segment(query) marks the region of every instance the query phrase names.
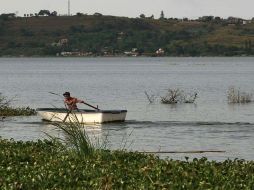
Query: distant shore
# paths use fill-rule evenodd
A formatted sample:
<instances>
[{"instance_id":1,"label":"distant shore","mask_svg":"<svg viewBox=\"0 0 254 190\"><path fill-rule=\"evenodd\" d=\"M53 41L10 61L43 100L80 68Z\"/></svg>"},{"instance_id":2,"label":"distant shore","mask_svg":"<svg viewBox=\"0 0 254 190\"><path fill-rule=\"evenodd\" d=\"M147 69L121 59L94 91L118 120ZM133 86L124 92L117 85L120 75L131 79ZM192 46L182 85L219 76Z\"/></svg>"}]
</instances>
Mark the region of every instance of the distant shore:
<instances>
[{"instance_id":1,"label":"distant shore","mask_svg":"<svg viewBox=\"0 0 254 190\"><path fill-rule=\"evenodd\" d=\"M237 56L254 56L254 21L231 17L226 19L210 16L205 16L195 20L170 18L162 18L156 19L142 15L138 18L133 18L109 16L105 16L98 13L93 15L78 14L73 16L58 16L56 12L52 12L55 14L43 15L36 15L30 14L25 17L16 17L15 14L4 14L0 15L0 57L53 57L57 56L70 57L123 57L127 56L134 57L144 56L151 57L216 57L224 56L226 57Z\"/></svg>"}]
</instances>

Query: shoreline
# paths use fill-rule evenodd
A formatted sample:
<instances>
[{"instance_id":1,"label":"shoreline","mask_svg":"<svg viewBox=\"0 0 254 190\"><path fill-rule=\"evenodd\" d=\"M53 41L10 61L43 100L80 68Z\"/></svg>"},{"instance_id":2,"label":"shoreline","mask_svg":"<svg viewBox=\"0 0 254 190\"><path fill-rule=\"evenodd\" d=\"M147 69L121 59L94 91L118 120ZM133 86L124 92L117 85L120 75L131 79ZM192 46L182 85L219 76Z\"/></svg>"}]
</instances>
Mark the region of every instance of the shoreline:
<instances>
[{"instance_id":1,"label":"shoreline","mask_svg":"<svg viewBox=\"0 0 254 190\"><path fill-rule=\"evenodd\" d=\"M254 55L246 56L124 56L118 55L120 56L0 56L0 60L2 58L253 58L254 56Z\"/></svg>"}]
</instances>

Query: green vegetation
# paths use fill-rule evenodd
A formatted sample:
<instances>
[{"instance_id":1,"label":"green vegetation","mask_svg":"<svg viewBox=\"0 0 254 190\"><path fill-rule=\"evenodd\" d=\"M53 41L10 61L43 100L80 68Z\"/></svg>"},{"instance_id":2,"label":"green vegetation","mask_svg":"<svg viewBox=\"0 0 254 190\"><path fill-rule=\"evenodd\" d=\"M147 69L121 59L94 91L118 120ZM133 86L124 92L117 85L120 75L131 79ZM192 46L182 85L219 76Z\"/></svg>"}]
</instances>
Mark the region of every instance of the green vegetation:
<instances>
[{"instance_id":1,"label":"green vegetation","mask_svg":"<svg viewBox=\"0 0 254 190\"><path fill-rule=\"evenodd\" d=\"M12 100L9 100L5 97L1 95L1 92L0 94L0 115L1 117L12 116L26 116L35 115L36 111L35 110L28 107L24 108L24 107L13 108L15 107L10 106L10 104Z\"/></svg>"},{"instance_id":2,"label":"green vegetation","mask_svg":"<svg viewBox=\"0 0 254 190\"><path fill-rule=\"evenodd\" d=\"M126 55L162 56L160 55L171 56L231 56L254 55L254 23L251 21L244 21L243 19L233 18L224 19L217 17L207 16L196 20L165 18L162 11L160 19L154 19L153 16L147 17L143 14L138 18L132 18L108 16L104 16L98 13L91 15L87 15L80 13L74 16L57 16L56 12L51 13L46 10L41 10L41 13L30 17L15 17L15 15L2 14L0 17L0 56L56 56L56 54L67 56L109 56L124 55L124 52L131 52ZM160 54L154 53L161 47L164 52ZM136 49L133 53L131 49Z\"/></svg>"},{"instance_id":3,"label":"green vegetation","mask_svg":"<svg viewBox=\"0 0 254 190\"><path fill-rule=\"evenodd\" d=\"M232 190L237 189L253 189L254 185L254 162L241 160L227 160L223 162L208 161L207 158L197 159L182 161L162 159L154 155L135 152L127 152L123 150L108 150L93 143L82 125L78 123L56 123L55 125L64 132L64 139L58 139L51 136L52 140L39 140L36 142L28 142L0 139L0 189L103 189L107 190L112 189L193 189L228 189Z\"/></svg>"},{"instance_id":4,"label":"green vegetation","mask_svg":"<svg viewBox=\"0 0 254 190\"><path fill-rule=\"evenodd\" d=\"M85 125L81 123L79 123L77 118L75 114L71 114L70 116L75 122L63 122L53 123L54 127L55 126L63 132L64 136L65 137L61 139L57 139L47 134L53 141L59 140L68 147L70 147L74 149L79 156L86 157L90 156L96 153L97 148L98 150L105 149L107 144L106 139L104 141L100 141L100 139L96 138L89 137L85 129Z\"/></svg>"},{"instance_id":5,"label":"green vegetation","mask_svg":"<svg viewBox=\"0 0 254 190\"><path fill-rule=\"evenodd\" d=\"M70 149L66 149L63 145L55 141L48 141L48 140L33 142L18 142L0 139L0 188L3 189L178 189L231 189L254 189L254 161L232 160L227 160L223 162L208 161L204 158L191 161L184 161L164 160L152 155L146 155L135 152L111 151L104 150L95 152L89 157L82 157L74 151Z\"/></svg>"}]
</instances>

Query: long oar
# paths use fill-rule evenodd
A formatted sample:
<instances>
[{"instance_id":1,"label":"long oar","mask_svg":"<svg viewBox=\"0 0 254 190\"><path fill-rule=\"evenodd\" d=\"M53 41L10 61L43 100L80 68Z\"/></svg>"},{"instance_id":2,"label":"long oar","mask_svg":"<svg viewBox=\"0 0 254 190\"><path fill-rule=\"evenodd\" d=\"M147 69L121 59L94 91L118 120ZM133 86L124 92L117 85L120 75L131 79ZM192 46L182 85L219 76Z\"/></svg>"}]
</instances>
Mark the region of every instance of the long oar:
<instances>
[{"instance_id":1,"label":"long oar","mask_svg":"<svg viewBox=\"0 0 254 190\"><path fill-rule=\"evenodd\" d=\"M71 110L68 110L68 111L64 119L63 120L64 123L71 112ZM58 96L62 98L63 97L59 94L52 92L48 92L48 93ZM66 109L67 111L67 106Z\"/></svg>"},{"instance_id":2,"label":"long oar","mask_svg":"<svg viewBox=\"0 0 254 190\"><path fill-rule=\"evenodd\" d=\"M99 111L100 109L99 108L89 104L85 102L82 103L84 104L95 109Z\"/></svg>"},{"instance_id":3,"label":"long oar","mask_svg":"<svg viewBox=\"0 0 254 190\"><path fill-rule=\"evenodd\" d=\"M91 105L87 103L83 102L83 104L84 104L95 109L99 111L100 109L97 107ZM73 110L69 110L66 115L63 121L64 123L71 112Z\"/></svg>"},{"instance_id":4,"label":"long oar","mask_svg":"<svg viewBox=\"0 0 254 190\"><path fill-rule=\"evenodd\" d=\"M84 103L84 104L97 110L101 110L97 107L99 106L96 107L92 105L85 102ZM49 92L49 93L57 96L62 97L61 95L53 92Z\"/></svg>"},{"instance_id":5,"label":"long oar","mask_svg":"<svg viewBox=\"0 0 254 190\"><path fill-rule=\"evenodd\" d=\"M62 98L63 97L59 94L52 92L48 92L48 93L58 96Z\"/></svg>"}]
</instances>

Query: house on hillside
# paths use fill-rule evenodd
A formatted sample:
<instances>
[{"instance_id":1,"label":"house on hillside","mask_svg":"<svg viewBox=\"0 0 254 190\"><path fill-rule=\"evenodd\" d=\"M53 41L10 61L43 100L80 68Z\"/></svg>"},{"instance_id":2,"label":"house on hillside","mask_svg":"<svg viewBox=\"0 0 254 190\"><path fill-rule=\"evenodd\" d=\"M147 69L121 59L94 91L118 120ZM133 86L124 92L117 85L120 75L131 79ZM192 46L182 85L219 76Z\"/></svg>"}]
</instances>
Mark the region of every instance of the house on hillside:
<instances>
[{"instance_id":1,"label":"house on hillside","mask_svg":"<svg viewBox=\"0 0 254 190\"><path fill-rule=\"evenodd\" d=\"M243 24L244 19L235 17L228 17L228 19L226 20L228 24Z\"/></svg>"},{"instance_id":2,"label":"house on hillside","mask_svg":"<svg viewBox=\"0 0 254 190\"><path fill-rule=\"evenodd\" d=\"M164 56L165 52L162 48L160 48L155 52L157 56Z\"/></svg>"},{"instance_id":3,"label":"house on hillside","mask_svg":"<svg viewBox=\"0 0 254 190\"><path fill-rule=\"evenodd\" d=\"M68 43L68 39L61 39L60 38L59 43L61 46L69 44Z\"/></svg>"},{"instance_id":4,"label":"house on hillside","mask_svg":"<svg viewBox=\"0 0 254 190\"><path fill-rule=\"evenodd\" d=\"M138 49L136 48L132 48L132 50L130 51L125 51L124 54L128 56L132 56L135 57L139 55Z\"/></svg>"},{"instance_id":5,"label":"house on hillside","mask_svg":"<svg viewBox=\"0 0 254 190\"><path fill-rule=\"evenodd\" d=\"M122 40L125 35L125 33L124 32L120 32L116 35L118 35L117 40Z\"/></svg>"},{"instance_id":6,"label":"house on hillside","mask_svg":"<svg viewBox=\"0 0 254 190\"><path fill-rule=\"evenodd\" d=\"M51 43L51 46L55 46L60 47L67 45L69 41L68 39L61 39L57 42L55 42Z\"/></svg>"},{"instance_id":7,"label":"house on hillside","mask_svg":"<svg viewBox=\"0 0 254 190\"><path fill-rule=\"evenodd\" d=\"M15 18L16 16L16 14L14 13L9 13L5 14L1 14L0 17L3 18Z\"/></svg>"}]
</instances>

